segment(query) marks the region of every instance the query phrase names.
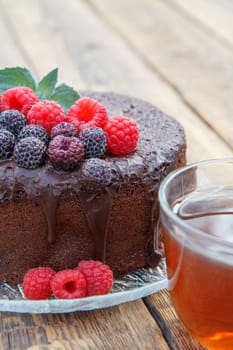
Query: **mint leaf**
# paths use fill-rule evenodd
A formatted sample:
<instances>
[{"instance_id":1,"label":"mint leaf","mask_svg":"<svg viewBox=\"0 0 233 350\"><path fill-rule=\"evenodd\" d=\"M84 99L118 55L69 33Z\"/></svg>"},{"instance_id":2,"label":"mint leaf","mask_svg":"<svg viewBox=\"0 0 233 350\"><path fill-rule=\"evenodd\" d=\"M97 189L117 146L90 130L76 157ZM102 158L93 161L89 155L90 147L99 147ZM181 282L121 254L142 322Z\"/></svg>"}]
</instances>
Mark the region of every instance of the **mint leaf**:
<instances>
[{"instance_id":1,"label":"mint leaf","mask_svg":"<svg viewBox=\"0 0 233 350\"><path fill-rule=\"evenodd\" d=\"M28 69L20 67L14 67L10 68L0 69L0 93L1 93L10 88L17 86L26 86L30 88L34 91L36 90L36 83L31 73Z\"/></svg>"},{"instance_id":2,"label":"mint leaf","mask_svg":"<svg viewBox=\"0 0 233 350\"><path fill-rule=\"evenodd\" d=\"M56 84L57 84L58 68L57 68L49 72L39 83L36 92L39 97L43 99L49 99L52 94L53 94Z\"/></svg>"},{"instance_id":3,"label":"mint leaf","mask_svg":"<svg viewBox=\"0 0 233 350\"><path fill-rule=\"evenodd\" d=\"M58 68L51 71L44 77L41 80L38 84L34 79L31 73L27 68L17 67L7 67L7 68L0 70L0 94L6 90L13 87L20 86L25 86L29 87L38 95L40 99L46 99L53 100L60 104L63 108L65 113L69 108L76 100L80 98L80 94L71 87L65 84L57 85Z\"/></svg>"},{"instance_id":4,"label":"mint leaf","mask_svg":"<svg viewBox=\"0 0 233 350\"><path fill-rule=\"evenodd\" d=\"M78 92L77 92L71 87L65 84L61 84L56 87L54 92L50 97L50 99L56 101L63 107L65 114L69 107L74 104L76 100L80 98L80 96Z\"/></svg>"}]
</instances>

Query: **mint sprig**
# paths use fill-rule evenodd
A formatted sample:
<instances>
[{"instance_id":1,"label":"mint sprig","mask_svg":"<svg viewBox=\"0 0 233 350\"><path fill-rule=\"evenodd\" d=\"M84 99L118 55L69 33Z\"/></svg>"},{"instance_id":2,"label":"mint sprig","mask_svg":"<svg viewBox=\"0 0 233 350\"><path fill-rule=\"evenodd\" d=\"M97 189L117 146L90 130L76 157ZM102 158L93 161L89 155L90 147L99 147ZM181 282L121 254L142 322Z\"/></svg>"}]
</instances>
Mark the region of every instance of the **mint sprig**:
<instances>
[{"instance_id":1,"label":"mint sprig","mask_svg":"<svg viewBox=\"0 0 233 350\"><path fill-rule=\"evenodd\" d=\"M61 105L65 113L69 108L72 105L80 98L80 94L75 90L71 87L65 84L58 84L58 68L54 69L47 74L38 82L34 78L31 73L27 68L17 67L8 67L10 68L0 69L0 94L9 89L18 86L25 86L31 88L41 100L47 99L55 101Z\"/></svg>"},{"instance_id":2,"label":"mint sprig","mask_svg":"<svg viewBox=\"0 0 233 350\"><path fill-rule=\"evenodd\" d=\"M53 93L55 89L57 83L58 71L58 67L50 72L44 77L42 79L39 83L37 88L36 91L37 95L42 99L49 99L50 97Z\"/></svg>"},{"instance_id":3,"label":"mint sprig","mask_svg":"<svg viewBox=\"0 0 233 350\"><path fill-rule=\"evenodd\" d=\"M36 90L36 83L31 73L27 68L17 67L12 67L14 68L9 68L1 69L0 72L0 94L7 90L7 89L18 86L26 86L30 88L34 91Z\"/></svg>"}]
</instances>

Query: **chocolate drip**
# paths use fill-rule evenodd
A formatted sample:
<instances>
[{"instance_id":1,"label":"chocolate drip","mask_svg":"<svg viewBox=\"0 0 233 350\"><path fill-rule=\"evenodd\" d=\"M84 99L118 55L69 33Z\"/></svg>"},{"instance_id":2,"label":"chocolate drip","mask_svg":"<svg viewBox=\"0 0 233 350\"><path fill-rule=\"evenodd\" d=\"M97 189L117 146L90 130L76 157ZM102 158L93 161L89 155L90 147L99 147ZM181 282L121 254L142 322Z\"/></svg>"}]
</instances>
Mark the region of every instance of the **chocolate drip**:
<instances>
[{"instance_id":1,"label":"chocolate drip","mask_svg":"<svg viewBox=\"0 0 233 350\"><path fill-rule=\"evenodd\" d=\"M36 198L36 202L39 204L43 211L45 215L47 224L47 232L48 242L51 243L55 243L56 239L56 215L59 201L59 197L54 196L51 190L47 190L40 194L40 196Z\"/></svg>"},{"instance_id":2,"label":"chocolate drip","mask_svg":"<svg viewBox=\"0 0 233 350\"><path fill-rule=\"evenodd\" d=\"M6 204L9 202L11 202L13 196L16 180L15 182L14 172L14 168L10 162L7 162L5 167L0 167L0 203L2 203Z\"/></svg>"},{"instance_id":3,"label":"chocolate drip","mask_svg":"<svg viewBox=\"0 0 233 350\"><path fill-rule=\"evenodd\" d=\"M103 192L91 193L83 191L79 193L79 197L87 220L88 226L93 236L95 244L96 254L96 258L104 262L106 261L106 249L107 241L108 227L111 209L112 202L110 193L108 189L103 190Z\"/></svg>"}]
</instances>

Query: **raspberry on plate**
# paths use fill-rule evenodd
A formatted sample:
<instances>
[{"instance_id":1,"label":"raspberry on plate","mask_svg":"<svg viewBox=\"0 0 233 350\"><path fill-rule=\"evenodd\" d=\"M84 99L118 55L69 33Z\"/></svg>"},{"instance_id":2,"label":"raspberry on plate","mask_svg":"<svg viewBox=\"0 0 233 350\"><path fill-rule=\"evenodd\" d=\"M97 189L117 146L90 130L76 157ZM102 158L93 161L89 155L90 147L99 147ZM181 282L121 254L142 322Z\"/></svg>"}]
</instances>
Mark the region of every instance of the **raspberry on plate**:
<instances>
[{"instance_id":1,"label":"raspberry on plate","mask_svg":"<svg viewBox=\"0 0 233 350\"><path fill-rule=\"evenodd\" d=\"M82 272L86 279L87 285L87 296L100 295L108 294L112 287L113 283L113 274L109 266L99 261L95 260L84 260L80 261L76 269Z\"/></svg>"},{"instance_id":2,"label":"raspberry on plate","mask_svg":"<svg viewBox=\"0 0 233 350\"><path fill-rule=\"evenodd\" d=\"M108 149L112 154L117 155L126 155L136 150L139 136L139 132L136 122L131 119L127 117L121 116L117 116L108 121L108 122L105 126L104 130L107 136Z\"/></svg>"},{"instance_id":3,"label":"raspberry on plate","mask_svg":"<svg viewBox=\"0 0 233 350\"><path fill-rule=\"evenodd\" d=\"M20 140L16 145L14 149L14 159L17 165L24 168L33 169L39 167L42 163L44 159L45 155L46 147L45 143L39 139L35 137L31 136L32 137L27 137Z\"/></svg>"},{"instance_id":4,"label":"raspberry on plate","mask_svg":"<svg viewBox=\"0 0 233 350\"><path fill-rule=\"evenodd\" d=\"M36 268L32 268L28 270L24 277L22 286L24 294L28 299L35 300L41 300L49 298L52 294L52 290L50 284L51 279L52 279L55 274L55 273L51 268L47 267L38 267Z\"/></svg>"},{"instance_id":5,"label":"raspberry on plate","mask_svg":"<svg viewBox=\"0 0 233 350\"><path fill-rule=\"evenodd\" d=\"M61 106L57 103L53 101L48 100L44 100L34 104L30 110L27 115L27 119L29 124L37 124L42 126L46 129L49 134L50 130L57 124L58 124L64 120L64 112Z\"/></svg>"},{"instance_id":6,"label":"raspberry on plate","mask_svg":"<svg viewBox=\"0 0 233 350\"><path fill-rule=\"evenodd\" d=\"M81 271L75 270L63 270L58 272L57 272L51 281L51 288L54 295L58 298L64 299L81 298L86 296L86 280L84 276Z\"/></svg>"},{"instance_id":7,"label":"raspberry on plate","mask_svg":"<svg viewBox=\"0 0 233 350\"><path fill-rule=\"evenodd\" d=\"M85 152L84 147L82 143L78 138L74 137L67 137L62 135L58 135L51 140L48 146L47 150L47 154L51 162L55 168L60 169L67 170L71 170L75 168L84 157Z\"/></svg>"},{"instance_id":8,"label":"raspberry on plate","mask_svg":"<svg viewBox=\"0 0 233 350\"><path fill-rule=\"evenodd\" d=\"M105 154L107 145L107 139L105 134L102 128L96 127L92 127L90 128L86 128L81 131L79 135L79 138L82 142L84 146L85 150L85 158L100 158Z\"/></svg>"},{"instance_id":9,"label":"raspberry on plate","mask_svg":"<svg viewBox=\"0 0 233 350\"><path fill-rule=\"evenodd\" d=\"M66 121L73 123L76 127L78 131L82 130L84 128L95 126L102 128L104 127L108 120L107 112L105 107L97 101L89 97L84 97L78 100L77 100L75 104L70 107L67 113L66 117Z\"/></svg>"},{"instance_id":10,"label":"raspberry on plate","mask_svg":"<svg viewBox=\"0 0 233 350\"><path fill-rule=\"evenodd\" d=\"M1 112L0 117L0 128L3 129L1 128L8 130L14 134L17 138L17 136L24 126L26 126L27 122L26 118L20 111L13 109L9 109L11 110L8 110Z\"/></svg>"},{"instance_id":11,"label":"raspberry on plate","mask_svg":"<svg viewBox=\"0 0 233 350\"><path fill-rule=\"evenodd\" d=\"M15 109L21 112L26 116L28 112L35 103L39 101L39 99L37 95L28 87L23 87L19 86L17 87L11 88L3 92L1 96L1 109L2 111L11 109Z\"/></svg>"},{"instance_id":12,"label":"raspberry on plate","mask_svg":"<svg viewBox=\"0 0 233 350\"><path fill-rule=\"evenodd\" d=\"M15 138L14 134L9 131L4 129L0 129L0 160L4 160L9 159L12 157L14 149L15 143Z\"/></svg>"}]
</instances>

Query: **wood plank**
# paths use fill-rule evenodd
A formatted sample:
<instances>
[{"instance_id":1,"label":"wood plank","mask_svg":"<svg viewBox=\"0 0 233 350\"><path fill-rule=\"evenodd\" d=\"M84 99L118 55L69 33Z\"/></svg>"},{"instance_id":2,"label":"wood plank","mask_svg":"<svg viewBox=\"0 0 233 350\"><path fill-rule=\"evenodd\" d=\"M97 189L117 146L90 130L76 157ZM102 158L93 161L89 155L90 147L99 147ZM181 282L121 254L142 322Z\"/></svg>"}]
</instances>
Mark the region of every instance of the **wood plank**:
<instances>
[{"instance_id":1,"label":"wood plank","mask_svg":"<svg viewBox=\"0 0 233 350\"><path fill-rule=\"evenodd\" d=\"M13 32L17 31L19 40L27 54L36 67L37 72L41 72L41 67L52 67L53 62L62 69L64 79L69 85L72 72L81 78L81 83L77 82L76 88L85 85L90 89L103 90L112 90L142 98L157 105L167 113L177 118L186 130L188 145L188 161L194 161L207 158L214 158L233 155L231 149L204 123L198 118L194 111L190 109L177 92L155 72L150 69L122 40L117 34L111 31L107 25L92 12L86 2L67 0L65 8L62 0L38 1L22 0L19 4L11 0L2 0ZM63 55L60 60L59 52L69 52L67 62ZM40 51L40 59L38 60L38 51ZM22 11L25 7L28 11ZM59 43L59 51L56 43Z\"/></svg>"},{"instance_id":2,"label":"wood plank","mask_svg":"<svg viewBox=\"0 0 233 350\"><path fill-rule=\"evenodd\" d=\"M20 48L16 46L11 34L8 29L6 22L5 23L4 13L2 10L0 13L0 42L2 43L2 47L0 57L0 67L2 68L6 66L12 66L16 65L25 66L29 66L29 61L27 61L27 59L23 54Z\"/></svg>"},{"instance_id":3,"label":"wood plank","mask_svg":"<svg viewBox=\"0 0 233 350\"><path fill-rule=\"evenodd\" d=\"M139 301L123 304L117 307L96 311L80 312L65 314L31 315L23 314L21 315L5 313L0 313L0 341L0 350L37 350L41 349L46 350L70 350L83 349L94 350L98 349L105 350L114 349L155 350L169 350L161 331L148 311L142 300L137 300Z\"/></svg>"},{"instance_id":4,"label":"wood plank","mask_svg":"<svg viewBox=\"0 0 233 350\"><path fill-rule=\"evenodd\" d=\"M104 0L96 1L90 0L94 11L98 11L101 18L109 22L109 26L119 33L134 49L138 50L138 54L177 91L185 103L196 111L209 125L213 126L215 131L233 148L233 126L232 122L233 106L233 51L226 44L222 43L196 23L183 13L179 12L167 2L162 0L152 1L129 0L125 1ZM133 17L128 15L133 10Z\"/></svg>"},{"instance_id":5,"label":"wood plank","mask_svg":"<svg viewBox=\"0 0 233 350\"><path fill-rule=\"evenodd\" d=\"M224 40L231 45L233 45L233 2L230 0L204 0L206 1L199 0L191 1L173 0L168 0L176 6L178 5L180 8L186 11L188 15L199 21L203 25L210 29L220 40Z\"/></svg>"},{"instance_id":6,"label":"wood plank","mask_svg":"<svg viewBox=\"0 0 233 350\"><path fill-rule=\"evenodd\" d=\"M174 310L167 290L162 291L144 299L145 305L146 305L158 324L160 324L163 333L166 340L169 345L171 350L178 350L182 349L189 350L204 350L205 348L200 345L196 340L192 338L180 322Z\"/></svg>"},{"instance_id":7,"label":"wood plank","mask_svg":"<svg viewBox=\"0 0 233 350\"><path fill-rule=\"evenodd\" d=\"M59 77L61 82L69 81L70 85L78 86L81 89L87 88L84 81L80 78L79 71L75 68L75 63L70 59L69 54L64 46L60 41L60 37L55 31L50 28L52 22L46 14L46 9L40 1L22 1L21 5L13 1L5 3L1 0L0 5L2 9L0 13L0 18L1 26L7 23L8 31L8 37L6 34L1 42L4 42L4 49L0 56L0 66L10 66L27 65L28 68L31 69L36 77L41 77L56 67L60 67ZM20 60L18 55L14 55L15 52L24 52L24 61ZM6 43L6 48L10 46L6 52L5 48Z\"/></svg>"}]
</instances>

